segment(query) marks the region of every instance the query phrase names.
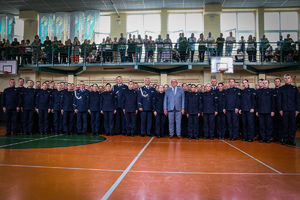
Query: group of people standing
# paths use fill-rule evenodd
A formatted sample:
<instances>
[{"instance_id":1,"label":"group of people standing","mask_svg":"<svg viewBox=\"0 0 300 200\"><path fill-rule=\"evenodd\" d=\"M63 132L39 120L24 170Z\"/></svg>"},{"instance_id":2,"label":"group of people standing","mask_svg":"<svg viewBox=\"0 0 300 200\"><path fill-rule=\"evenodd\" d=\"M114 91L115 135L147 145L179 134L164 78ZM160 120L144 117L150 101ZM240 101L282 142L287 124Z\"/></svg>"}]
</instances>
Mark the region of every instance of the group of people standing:
<instances>
[{"instance_id":1,"label":"group of people standing","mask_svg":"<svg viewBox=\"0 0 300 200\"><path fill-rule=\"evenodd\" d=\"M197 139L201 138L214 140L214 138L236 140L240 135L244 141L253 142L255 136L261 142L275 142L279 141L283 144L295 145L296 118L300 110L300 94L297 87L292 85L292 76L288 73L284 78L285 85L281 86L281 80L278 78L274 80L275 85L274 89L269 88L269 80L259 80L255 88L250 88L248 80L244 78L242 88L234 79L230 79L229 83L218 83L215 79L205 85L183 84L179 88L177 79L171 79L171 85L151 85L149 77L145 79L144 86L138 88L136 83L129 81L128 86L124 84L121 75L116 78L117 84L112 86L109 82L100 90L98 85L94 84L89 87L82 80L76 87L75 92L73 84L57 83L55 87L49 88L49 83L45 82L34 89L34 83L31 79L27 81L27 88L24 87L24 80L19 78L19 88L15 88L15 80L11 79L9 83L10 87L4 90L1 103L6 117L6 135L10 135L12 131L15 136L19 132L26 134L34 134L34 116L38 115L39 134L49 134L51 121L48 116L52 113L53 117L53 131L57 134L71 134L75 131L79 134L87 134L89 125L91 129L91 134L101 134L101 125L104 125L105 135L121 134L134 136L138 133L143 137L147 135L151 137L153 132L158 138L163 137L168 133L171 140L175 135L180 139L184 137ZM11 127L11 120L13 124L13 131Z\"/></svg>"}]
</instances>

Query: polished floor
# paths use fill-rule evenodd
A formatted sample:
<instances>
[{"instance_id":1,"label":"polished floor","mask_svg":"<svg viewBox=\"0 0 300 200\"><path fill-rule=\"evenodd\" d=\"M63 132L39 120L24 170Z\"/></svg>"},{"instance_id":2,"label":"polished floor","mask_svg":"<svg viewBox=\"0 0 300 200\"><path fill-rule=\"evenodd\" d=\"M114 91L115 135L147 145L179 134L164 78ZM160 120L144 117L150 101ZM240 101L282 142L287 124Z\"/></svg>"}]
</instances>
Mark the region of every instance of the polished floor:
<instances>
[{"instance_id":1,"label":"polished floor","mask_svg":"<svg viewBox=\"0 0 300 200\"><path fill-rule=\"evenodd\" d=\"M4 137L4 127L0 127L0 199L7 200L61 200L128 199L173 199L235 199L239 200L243 199L300 199L300 147L296 147L277 143L267 143L220 140L198 140L157 138L145 137L105 136L106 140L96 141L95 136L68 137L63 135L36 136L32 138L23 135ZM75 140L90 141L82 144L75 142L73 147L69 142ZM57 147L58 143L62 141L68 145L64 147ZM45 145L52 142L53 146ZM296 134L300 138L300 131Z\"/></svg>"}]
</instances>

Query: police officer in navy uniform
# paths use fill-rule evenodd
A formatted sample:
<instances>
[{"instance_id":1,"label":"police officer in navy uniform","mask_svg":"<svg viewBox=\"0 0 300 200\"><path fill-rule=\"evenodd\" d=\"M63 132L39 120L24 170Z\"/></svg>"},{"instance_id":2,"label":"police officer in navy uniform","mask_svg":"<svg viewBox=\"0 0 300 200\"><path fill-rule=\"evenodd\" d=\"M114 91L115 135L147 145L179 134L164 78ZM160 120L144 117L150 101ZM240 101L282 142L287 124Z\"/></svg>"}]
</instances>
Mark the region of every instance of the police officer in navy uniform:
<instances>
[{"instance_id":1,"label":"police officer in navy uniform","mask_svg":"<svg viewBox=\"0 0 300 200\"><path fill-rule=\"evenodd\" d=\"M151 137L152 121L153 104L153 100L155 93L155 88L151 87L150 84L150 78L146 78L145 81L145 86L141 87L138 92L138 107L140 111L141 121L141 137L144 137L145 135L146 134Z\"/></svg>"},{"instance_id":2,"label":"police officer in navy uniform","mask_svg":"<svg viewBox=\"0 0 300 200\"><path fill-rule=\"evenodd\" d=\"M72 84L68 83L67 86L67 90L62 91L61 99L60 104L61 113L63 117L63 130L66 135L72 135L74 123L73 121L74 117L73 101L74 97L74 93L73 89Z\"/></svg>"},{"instance_id":3,"label":"police officer in navy uniform","mask_svg":"<svg viewBox=\"0 0 300 200\"><path fill-rule=\"evenodd\" d=\"M202 104L200 96L200 93L196 92L196 86L197 85L193 84L191 86L191 90L188 94L187 92L186 103L186 110L188 121L188 135L189 139L195 138L197 141L199 138L199 122L198 124L200 113L201 115Z\"/></svg>"},{"instance_id":4,"label":"police officer in navy uniform","mask_svg":"<svg viewBox=\"0 0 300 200\"><path fill-rule=\"evenodd\" d=\"M226 115L228 123L227 122L229 134L229 140L237 140L237 138L239 134L239 120L240 96L240 89L236 88L235 85L235 79L230 79L229 83L230 89L229 87L226 91L225 89L225 108L223 111Z\"/></svg>"},{"instance_id":5,"label":"police officer in navy uniform","mask_svg":"<svg viewBox=\"0 0 300 200\"><path fill-rule=\"evenodd\" d=\"M218 84L218 89L216 93L216 95L218 98L218 107L217 109L218 113L216 117L216 126L217 134L220 140L221 139L225 139L225 136L227 128L227 121L226 116L223 112L223 109L225 109L225 99L224 84L225 83L221 82L219 83Z\"/></svg>"},{"instance_id":6,"label":"police officer in navy uniform","mask_svg":"<svg viewBox=\"0 0 300 200\"><path fill-rule=\"evenodd\" d=\"M164 99L165 94L163 85L159 85L158 92L156 93L155 94L153 101L153 108L155 119L155 133L157 137L157 138L164 137L165 137L165 127L166 117L164 113L163 107Z\"/></svg>"},{"instance_id":7,"label":"police officer in navy uniform","mask_svg":"<svg viewBox=\"0 0 300 200\"><path fill-rule=\"evenodd\" d=\"M27 134L28 134L32 135L34 132L34 114L36 107L36 96L37 92L36 89L33 88L34 84L35 83L31 80L27 80L27 85L28 87L23 90L20 97L21 99L21 109L24 121L23 122L23 128L25 136Z\"/></svg>"},{"instance_id":8,"label":"police officer in navy uniform","mask_svg":"<svg viewBox=\"0 0 300 200\"><path fill-rule=\"evenodd\" d=\"M98 88L98 86L97 84L93 84L92 87L92 93L91 91L89 97L88 112L90 113L91 117L91 131L92 129L91 135L95 135L93 134L99 135L100 131L100 101L101 93Z\"/></svg>"},{"instance_id":9,"label":"police officer in navy uniform","mask_svg":"<svg viewBox=\"0 0 300 200\"><path fill-rule=\"evenodd\" d=\"M13 135L17 135L18 128L17 119L17 115L20 110L19 89L18 91L16 87L15 89L15 81L14 79L10 79L9 82L10 87L6 88L3 92L2 99L2 104L3 112L5 113L6 127L6 134L4 135L11 135L11 127L12 129L11 120L13 123Z\"/></svg>"},{"instance_id":10,"label":"police officer in navy uniform","mask_svg":"<svg viewBox=\"0 0 300 200\"><path fill-rule=\"evenodd\" d=\"M52 104L51 96L51 92L52 91L48 90L48 86L46 82L45 81L42 85L42 90L40 90L36 97L36 104L37 112L39 115L39 128L40 134L48 134L49 122L49 114L51 110L51 102Z\"/></svg>"},{"instance_id":11,"label":"police officer in navy uniform","mask_svg":"<svg viewBox=\"0 0 300 200\"><path fill-rule=\"evenodd\" d=\"M300 95L298 90L296 86L291 85L292 81L293 80L291 75L290 74L286 74L285 73L284 78L285 85L279 88L279 90L277 94L278 96L278 109L283 120L283 125L284 127L282 137L283 135L283 139L282 143L283 145L288 144L292 144L290 145L296 146L295 140L296 128L296 118L300 111Z\"/></svg>"},{"instance_id":12,"label":"police officer in navy uniform","mask_svg":"<svg viewBox=\"0 0 300 200\"><path fill-rule=\"evenodd\" d=\"M254 134L254 122L255 112L255 108L256 90L255 92L254 88L249 88L249 83L247 79L245 79L242 81L244 88L245 89L241 90L241 104L239 113L242 115L243 133L243 141L246 141L253 142Z\"/></svg>"},{"instance_id":13,"label":"police officer in navy uniform","mask_svg":"<svg viewBox=\"0 0 300 200\"><path fill-rule=\"evenodd\" d=\"M219 113L217 112L218 108L218 98L215 92L211 90L211 84L207 83L205 87L206 91L201 95L202 103L201 109L200 111L203 116L203 125L204 135L204 139L206 139L209 137L212 141L214 138L215 118L215 116Z\"/></svg>"},{"instance_id":14,"label":"police officer in navy uniform","mask_svg":"<svg viewBox=\"0 0 300 200\"><path fill-rule=\"evenodd\" d=\"M54 130L55 134L62 134L63 129L62 131L63 118L61 112L61 102L60 104L62 93L62 88L61 83L58 83L57 85L57 89L55 90L54 88L52 91L52 104L51 113L52 111L54 118L53 117L54 121L53 119L54 126Z\"/></svg>"},{"instance_id":15,"label":"police officer in navy uniform","mask_svg":"<svg viewBox=\"0 0 300 200\"><path fill-rule=\"evenodd\" d=\"M182 130L181 134L182 138L188 137L189 133L189 122L188 122L189 120L187 116L187 115L186 111L182 116L181 122ZM184 89L185 97L185 103L186 105L188 93L190 93L188 86L185 82L184 84L183 82L182 87Z\"/></svg>"},{"instance_id":16,"label":"police officer in navy uniform","mask_svg":"<svg viewBox=\"0 0 300 200\"><path fill-rule=\"evenodd\" d=\"M83 135L86 135L87 131L87 115L88 107L89 95L89 91L85 89L85 85L84 81L80 81L80 89L79 89L74 92L73 105L74 110L77 115L77 133L79 136L82 132Z\"/></svg>"},{"instance_id":17,"label":"police officer in navy uniform","mask_svg":"<svg viewBox=\"0 0 300 200\"><path fill-rule=\"evenodd\" d=\"M128 89L125 90L122 97L123 107L123 111L125 115L127 128L126 127L127 131L126 136L130 135L133 137L134 137L136 125L136 117L138 112L137 99L138 95L138 91L134 90L134 83L131 81L129 81L128 85Z\"/></svg>"},{"instance_id":18,"label":"police officer in navy uniform","mask_svg":"<svg viewBox=\"0 0 300 200\"><path fill-rule=\"evenodd\" d=\"M114 114L116 114L117 110L116 112L118 102L117 95L116 96L115 92L111 91L111 84L109 83L107 83L105 89L106 87L106 91L101 94L100 103L100 108L101 112L104 116L104 123L105 133L106 137L108 135L112 136L113 129L114 125Z\"/></svg>"},{"instance_id":19,"label":"police officer in navy uniform","mask_svg":"<svg viewBox=\"0 0 300 200\"><path fill-rule=\"evenodd\" d=\"M112 90L117 96L117 105L116 120L116 128L115 133L117 134L121 134L121 132L124 136L126 132L126 122L125 115L122 108L122 97L123 93L127 88L128 90L128 86L122 83L122 81L123 81L121 76L118 76L117 79L117 84L113 86Z\"/></svg>"},{"instance_id":20,"label":"police officer in navy uniform","mask_svg":"<svg viewBox=\"0 0 300 200\"><path fill-rule=\"evenodd\" d=\"M18 127L18 132L24 133L24 128L23 130L24 123L23 125L24 121L23 118L23 114L22 112L18 112L17 115L18 115L17 119ZM19 78L18 81L18 83L19 87L17 89L19 90L19 94L23 93L24 89L25 89L24 84L24 80L23 78Z\"/></svg>"},{"instance_id":21,"label":"police officer in navy uniform","mask_svg":"<svg viewBox=\"0 0 300 200\"><path fill-rule=\"evenodd\" d=\"M275 114L273 118L273 138L272 142L278 142L278 141L282 142L283 125L283 121L278 109L278 95L279 89L281 86L281 79L279 78L275 78L274 81L275 89L274 87L275 105Z\"/></svg>"},{"instance_id":22,"label":"police officer in navy uniform","mask_svg":"<svg viewBox=\"0 0 300 200\"><path fill-rule=\"evenodd\" d=\"M271 142L273 127L273 120L272 118L274 115L275 108L274 103L274 90L270 88L269 87L269 80L264 80L263 83L263 88L260 89L256 91L256 114L259 118L259 124L260 128L261 138L258 142L265 142L269 143Z\"/></svg>"}]
</instances>

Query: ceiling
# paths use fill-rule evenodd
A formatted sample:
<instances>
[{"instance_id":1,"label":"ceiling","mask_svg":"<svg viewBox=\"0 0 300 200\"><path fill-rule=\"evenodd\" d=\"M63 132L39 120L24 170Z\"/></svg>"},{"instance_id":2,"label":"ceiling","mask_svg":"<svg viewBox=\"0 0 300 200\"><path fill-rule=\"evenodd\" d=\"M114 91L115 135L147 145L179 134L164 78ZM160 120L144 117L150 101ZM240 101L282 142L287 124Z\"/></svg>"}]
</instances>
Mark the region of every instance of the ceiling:
<instances>
[{"instance_id":1,"label":"ceiling","mask_svg":"<svg viewBox=\"0 0 300 200\"><path fill-rule=\"evenodd\" d=\"M146 9L157 9L168 8L177 9L182 8L186 9L195 8L203 8L205 4L210 4L215 3L222 4L224 8L242 8L265 7L265 8L282 7L286 8L291 7L300 7L300 0L112 0L114 4L118 10ZM1 5L0 8L0 14L19 14L19 11L26 10L34 10L40 13L59 12L85 11L90 10L101 10L99 11L115 10L110 0L0 0Z\"/></svg>"}]
</instances>

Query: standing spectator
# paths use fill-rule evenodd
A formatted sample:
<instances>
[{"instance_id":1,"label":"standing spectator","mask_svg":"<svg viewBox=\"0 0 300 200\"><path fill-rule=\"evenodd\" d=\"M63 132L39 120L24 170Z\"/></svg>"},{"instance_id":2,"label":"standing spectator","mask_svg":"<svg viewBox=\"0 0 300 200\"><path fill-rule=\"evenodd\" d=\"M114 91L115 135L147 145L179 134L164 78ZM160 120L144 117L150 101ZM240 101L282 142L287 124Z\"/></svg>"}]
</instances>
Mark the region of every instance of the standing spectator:
<instances>
[{"instance_id":1,"label":"standing spectator","mask_svg":"<svg viewBox=\"0 0 300 200\"><path fill-rule=\"evenodd\" d=\"M10 87L7 88L3 91L1 103L2 104L3 112L5 113L6 129L6 136L11 135L11 128L12 130L11 120L13 123L13 135L17 135L17 125L18 127L17 119L17 115L20 110L19 92L20 91L15 88L15 81L14 79L10 79L9 82Z\"/></svg>"},{"instance_id":2,"label":"standing spectator","mask_svg":"<svg viewBox=\"0 0 300 200\"><path fill-rule=\"evenodd\" d=\"M249 62L254 62L254 56L256 53L255 49L254 44L255 43L252 37L252 35L249 35L247 42L248 46L247 44L247 48L248 58Z\"/></svg>"},{"instance_id":3,"label":"standing spectator","mask_svg":"<svg viewBox=\"0 0 300 200\"><path fill-rule=\"evenodd\" d=\"M112 45L113 45L110 38L108 37L107 36L105 43L105 49L104 58L104 62L112 62L113 59L112 54Z\"/></svg>"},{"instance_id":4,"label":"standing spectator","mask_svg":"<svg viewBox=\"0 0 300 200\"><path fill-rule=\"evenodd\" d=\"M47 59L46 63L48 64L52 64L52 43L50 39L49 40L49 36L46 36L46 40L45 40L43 45L44 45L47 57Z\"/></svg>"},{"instance_id":5,"label":"standing spectator","mask_svg":"<svg viewBox=\"0 0 300 200\"><path fill-rule=\"evenodd\" d=\"M149 57L148 52L149 54L149 49L150 47L149 46L150 40L149 40L147 35L145 35L145 39L143 40L145 51L145 62L149 62Z\"/></svg>"},{"instance_id":6,"label":"standing spectator","mask_svg":"<svg viewBox=\"0 0 300 200\"><path fill-rule=\"evenodd\" d=\"M186 54L188 43L186 42L188 42L186 37L184 37L184 33L182 33L180 38L179 39L179 51L181 59L181 62L186 62L186 58L187 54Z\"/></svg>"},{"instance_id":7,"label":"standing spectator","mask_svg":"<svg viewBox=\"0 0 300 200\"><path fill-rule=\"evenodd\" d=\"M225 38L224 40L223 35L221 32L220 35L217 39L216 41L217 45L216 55L219 56L223 56L223 49Z\"/></svg>"},{"instance_id":8,"label":"standing spectator","mask_svg":"<svg viewBox=\"0 0 300 200\"><path fill-rule=\"evenodd\" d=\"M131 36L131 34L129 34L129 38L127 44L128 42L127 56L128 54L128 62L134 62L135 54L135 44L134 40Z\"/></svg>"},{"instance_id":9,"label":"standing spectator","mask_svg":"<svg viewBox=\"0 0 300 200\"><path fill-rule=\"evenodd\" d=\"M75 64L79 63L79 47L80 43L77 37L75 37L72 46L73 44L73 61Z\"/></svg>"},{"instance_id":10,"label":"standing spectator","mask_svg":"<svg viewBox=\"0 0 300 200\"><path fill-rule=\"evenodd\" d=\"M232 32L230 31L229 35L226 39L226 49L225 56L231 56L233 47L233 45L236 41L236 38L232 36Z\"/></svg>"},{"instance_id":11,"label":"standing spectator","mask_svg":"<svg viewBox=\"0 0 300 200\"><path fill-rule=\"evenodd\" d=\"M162 60L165 62L170 62L171 60L172 54L171 56L172 48L172 42L170 38L169 37L169 33L168 35L167 33L166 38L164 41L164 46L162 56Z\"/></svg>"},{"instance_id":12,"label":"standing spectator","mask_svg":"<svg viewBox=\"0 0 300 200\"><path fill-rule=\"evenodd\" d=\"M262 63L265 59L265 56L266 50L269 46L269 41L265 36L263 33L261 40L260 38L260 49L261 57L261 61Z\"/></svg>"},{"instance_id":13,"label":"standing spectator","mask_svg":"<svg viewBox=\"0 0 300 200\"><path fill-rule=\"evenodd\" d=\"M19 63L20 58L19 53L19 49L18 47L20 44L17 39L18 38L14 38L14 40L11 44L12 50L12 59L15 60L16 60L17 55L18 57L17 62Z\"/></svg>"},{"instance_id":14,"label":"standing spectator","mask_svg":"<svg viewBox=\"0 0 300 200\"><path fill-rule=\"evenodd\" d=\"M213 56L214 48L215 39L214 36L212 36L211 32L209 32L207 37L206 38L206 42L208 43L207 46L208 47L207 56L209 59Z\"/></svg>"},{"instance_id":15,"label":"standing spectator","mask_svg":"<svg viewBox=\"0 0 300 200\"><path fill-rule=\"evenodd\" d=\"M161 62L162 57L163 45L164 42L162 38L161 39L161 35L158 35L158 37L155 41L155 42L157 45L157 62Z\"/></svg>"},{"instance_id":16,"label":"standing spectator","mask_svg":"<svg viewBox=\"0 0 300 200\"><path fill-rule=\"evenodd\" d=\"M135 39L136 47L136 62L140 62L141 60L142 53L143 43L143 39L142 39L140 34L139 34L137 39Z\"/></svg>"},{"instance_id":17,"label":"standing spectator","mask_svg":"<svg viewBox=\"0 0 300 200\"><path fill-rule=\"evenodd\" d=\"M125 58L126 46L126 38L125 38L123 33L120 34L121 38L120 36L118 43L119 43L119 48L118 48L120 53L121 61L121 62L125 62Z\"/></svg>"},{"instance_id":18,"label":"standing spectator","mask_svg":"<svg viewBox=\"0 0 300 200\"><path fill-rule=\"evenodd\" d=\"M147 55L151 63L152 61L153 63L153 59L155 48L155 41L152 40L152 36L149 36L149 41L148 46L147 50L148 49Z\"/></svg>"},{"instance_id":19,"label":"standing spectator","mask_svg":"<svg viewBox=\"0 0 300 200\"><path fill-rule=\"evenodd\" d=\"M116 63L118 62L118 45L120 48L121 44L120 46L119 43L116 36L115 38L114 36L114 40L112 48L113 58L113 62Z\"/></svg>"},{"instance_id":20,"label":"standing spectator","mask_svg":"<svg viewBox=\"0 0 300 200\"><path fill-rule=\"evenodd\" d=\"M244 53L245 53L245 45L246 41L244 40L244 36L241 36L241 39L238 44L239 44L238 50L239 48L240 50L241 51Z\"/></svg>"},{"instance_id":21,"label":"standing spectator","mask_svg":"<svg viewBox=\"0 0 300 200\"><path fill-rule=\"evenodd\" d=\"M293 50L292 49L292 43L294 42L292 38L290 38L290 34L287 34L287 38L284 39L283 44L282 50L283 52L283 57L286 61L286 57L287 57L290 52L291 54Z\"/></svg>"},{"instance_id":22,"label":"standing spectator","mask_svg":"<svg viewBox=\"0 0 300 200\"><path fill-rule=\"evenodd\" d=\"M153 108L155 119L155 126L156 130L155 133L157 137L157 138L164 137L166 117L163 110L163 106L164 98L165 94L163 85L159 85L158 87L158 91L155 95L153 101Z\"/></svg>"},{"instance_id":23,"label":"standing spectator","mask_svg":"<svg viewBox=\"0 0 300 200\"><path fill-rule=\"evenodd\" d=\"M193 62L194 59L195 45L197 41L198 40L194 37L194 33L192 33L190 38L188 38L189 48L188 52L189 51L191 53L190 62Z\"/></svg>"},{"instance_id":24,"label":"standing spectator","mask_svg":"<svg viewBox=\"0 0 300 200\"><path fill-rule=\"evenodd\" d=\"M205 41L204 36L202 32L200 35L200 37L197 42L198 43L199 43L198 49L199 53L199 60L200 62L204 62L205 54L206 49L207 51L206 44L206 39Z\"/></svg>"}]
</instances>

